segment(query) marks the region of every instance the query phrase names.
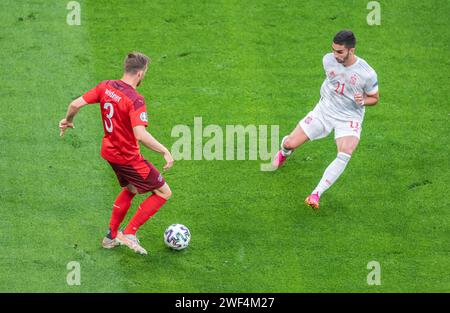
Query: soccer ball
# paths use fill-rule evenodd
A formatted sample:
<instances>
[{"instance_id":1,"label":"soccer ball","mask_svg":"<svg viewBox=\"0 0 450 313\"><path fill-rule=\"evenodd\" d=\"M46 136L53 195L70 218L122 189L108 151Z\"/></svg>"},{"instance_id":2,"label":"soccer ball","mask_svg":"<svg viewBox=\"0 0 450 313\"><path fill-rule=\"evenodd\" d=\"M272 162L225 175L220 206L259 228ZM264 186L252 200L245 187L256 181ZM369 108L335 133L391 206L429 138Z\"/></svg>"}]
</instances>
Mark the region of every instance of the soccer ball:
<instances>
[{"instance_id":1,"label":"soccer ball","mask_svg":"<svg viewBox=\"0 0 450 313\"><path fill-rule=\"evenodd\" d=\"M185 226L181 224L172 224L165 230L164 235L164 241L167 246L175 250L180 250L184 249L188 246L191 236L189 229Z\"/></svg>"}]
</instances>

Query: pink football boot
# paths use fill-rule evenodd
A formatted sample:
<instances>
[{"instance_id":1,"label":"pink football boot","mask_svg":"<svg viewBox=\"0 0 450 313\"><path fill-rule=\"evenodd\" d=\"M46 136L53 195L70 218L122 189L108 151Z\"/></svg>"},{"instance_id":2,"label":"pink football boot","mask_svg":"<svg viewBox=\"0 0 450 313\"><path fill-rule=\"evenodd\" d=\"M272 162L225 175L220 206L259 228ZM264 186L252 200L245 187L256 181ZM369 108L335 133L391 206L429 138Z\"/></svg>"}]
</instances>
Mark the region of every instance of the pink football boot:
<instances>
[{"instance_id":1,"label":"pink football boot","mask_svg":"<svg viewBox=\"0 0 450 313\"><path fill-rule=\"evenodd\" d=\"M319 193L317 193L309 195L305 200L305 203L313 208L318 209L319 207L319 202L320 198L318 194Z\"/></svg>"},{"instance_id":2,"label":"pink football boot","mask_svg":"<svg viewBox=\"0 0 450 313\"><path fill-rule=\"evenodd\" d=\"M276 155L272 163L272 165L274 168L278 168L282 166L285 161L286 161L287 157L283 155L281 149Z\"/></svg>"}]
</instances>

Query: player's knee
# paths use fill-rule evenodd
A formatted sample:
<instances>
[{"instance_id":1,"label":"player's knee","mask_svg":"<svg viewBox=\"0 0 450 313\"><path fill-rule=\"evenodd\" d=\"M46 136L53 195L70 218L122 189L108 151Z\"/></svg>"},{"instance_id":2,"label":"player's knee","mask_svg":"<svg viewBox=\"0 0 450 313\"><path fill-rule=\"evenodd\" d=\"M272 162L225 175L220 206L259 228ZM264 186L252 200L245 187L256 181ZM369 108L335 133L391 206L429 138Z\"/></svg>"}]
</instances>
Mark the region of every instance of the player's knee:
<instances>
[{"instance_id":1,"label":"player's knee","mask_svg":"<svg viewBox=\"0 0 450 313\"><path fill-rule=\"evenodd\" d=\"M157 194L167 200L172 197L172 192L169 186L168 185L164 185L166 186L162 189L157 191Z\"/></svg>"},{"instance_id":2,"label":"player's knee","mask_svg":"<svg viewBox=\"0 0 450 313\"><path fill-rule=\"evenodd\" d=\"M345 147L343 148L342 148L338 150L338 154L340 153L351 156L354 151L355 150L349 147Z\"/></svg>"},{"instance_id":3,"label":"player's knee","mask_svg":"<svg viewBox=\"0 0 450 313\"><path fill-rule=\"evenodd\" d=\"M128 191L134 194L137 194L138 192L137 188L133 185L130 184L126 186L126 189L128 189Z\"/></svg>"},{"instance_id":4,"label":"player's knee","mask_svg":"<svg viewBox=\"0 0 450 313\"><path fill-rule=\"evenodd\" d=\"M166 192L165 190L165 197L167 201L170 197L171 199L172 193L172 192L170 188L167 188Z\"/></svg>"},{"instance_id":5,"label":"player's knee","mask_svg":"<svg viewBox=\"0 0 450 313\"><path fill-rule=\"evenodd\" d=\"M359 140L359 139L355 137L350 137L352 138L348 138L345 140L339 139L337 140L341 140L338 145L338 153L344 153L351 156L354 153L358 146Z\"/></svg>"}]
</instances>

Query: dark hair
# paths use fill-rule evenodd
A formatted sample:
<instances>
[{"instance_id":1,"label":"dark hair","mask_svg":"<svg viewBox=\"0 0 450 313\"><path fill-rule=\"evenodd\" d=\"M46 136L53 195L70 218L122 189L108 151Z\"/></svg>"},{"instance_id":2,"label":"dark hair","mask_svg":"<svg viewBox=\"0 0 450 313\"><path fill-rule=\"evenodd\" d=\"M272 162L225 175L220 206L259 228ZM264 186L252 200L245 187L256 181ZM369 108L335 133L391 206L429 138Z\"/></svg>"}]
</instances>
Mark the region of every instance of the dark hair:
<instances>
[{"instance_id":1,"label":"dark hair","mask_svg":"<svg viewBox=\"0 0 450 313\"><path fill-rule=\"evenodd\" d=\"M340 30L335 36L333 40L334 43L336 44L343 45L347 48L354 48L356 44L356 39L353 32L350 30Z\"/></svg>"},{"instance_id":2,"label":"dark hair","mask_svg":"<svg viewBox=\"0 0 450 313\"><path fill-rule=\"evenodd\" d=\"M150 58L143 54L138 52L132 52L127 55L124 62L124 69L126 73L130 73L134 74L141 70L144 70L150 62Z\"/></svg>"}]
</instances>

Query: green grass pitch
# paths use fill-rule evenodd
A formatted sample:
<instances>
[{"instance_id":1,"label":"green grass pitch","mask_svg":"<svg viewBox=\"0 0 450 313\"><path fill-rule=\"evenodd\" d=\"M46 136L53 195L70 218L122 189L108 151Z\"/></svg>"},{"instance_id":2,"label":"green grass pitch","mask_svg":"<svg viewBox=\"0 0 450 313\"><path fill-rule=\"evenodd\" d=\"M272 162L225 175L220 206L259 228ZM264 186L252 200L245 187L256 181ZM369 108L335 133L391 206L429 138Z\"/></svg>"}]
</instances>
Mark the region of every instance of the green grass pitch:
<instances>
[{"instance_id":1,"label":"green grass pitch","mask_svg":"<svg viewBox=\"0 0 450 313\"><path fill-rule=\"evenodd\" d=\"M450 248L449 75L449 1L381 1L381 26L367 25L367 1L227 1L95 1L81 0L81 26L69 26L66 21L68 1L2 0L0 14L1 109L0 114L0 292L450 292ZM169 148L176 139L170 136L172 128L180 123L193 127L194 116L201 116L205 125L280 125L280 136L288 133L317 102L323 77L322 56L330 51L332 36L342 28L351 28L357 36L357 53L377 70L380 88L380 104L367 109L361 143L340 180L323 195L319 212L304 206L303 200L318 182L326 166L335 158L336 150L332 137L305 145L277 172L260 172L260 160L229 161L179 160L165 176L173 191L173 198L137 233L150 254L144 258L123 247L104 251L99 243L107 230L112 204L120 189L113 172L99 154L103 132L98 105L83 108L75 120L76 127L60 139L57 123L64 116L68 103L103 79L120 79L124 54L135 49L150 55L153 61L139 92L146 97L150 122L148 130ZM191 246L177 253L163 246L163 230L172 223L184 223L192 232ZM368 262L377 260L381 266L381 286L367 285ZM81 285L69 286L66 282L70 260L81 264ZM143 154L161 170L164 160L155 153L142 148ZM127 222L144 197L138 195L126 218Z\"/></svg>"}]
</instances>

